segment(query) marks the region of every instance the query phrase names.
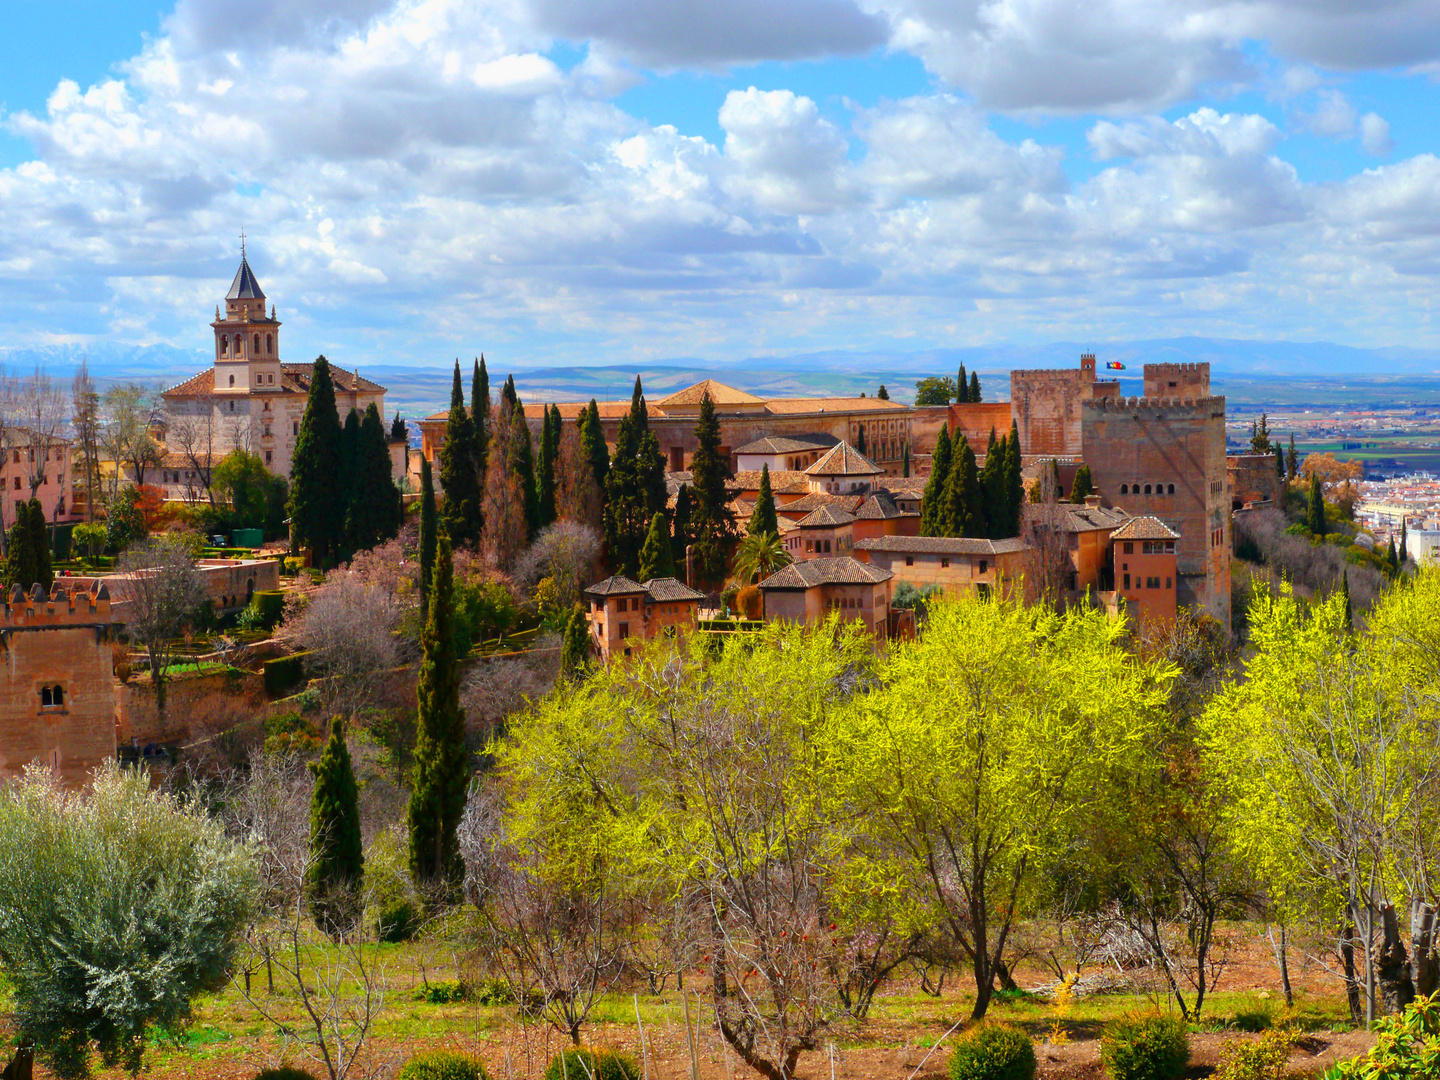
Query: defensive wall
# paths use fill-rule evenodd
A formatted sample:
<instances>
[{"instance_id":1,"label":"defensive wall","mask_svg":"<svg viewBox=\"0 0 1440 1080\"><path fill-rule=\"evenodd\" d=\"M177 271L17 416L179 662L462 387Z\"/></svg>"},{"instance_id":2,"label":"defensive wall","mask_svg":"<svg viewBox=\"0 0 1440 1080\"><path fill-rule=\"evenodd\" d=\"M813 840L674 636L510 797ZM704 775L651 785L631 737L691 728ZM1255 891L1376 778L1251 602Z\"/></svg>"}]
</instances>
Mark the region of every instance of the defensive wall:
<instances>
[{"instance_id":1,"label":"defensive wall","mask_svg":"<svg viewBox=\"0 0 1440 1080\"><path fill-rule=\"evenodd\" d=\"M1276 471L1276 457L1272 454L1243 454L1226 457L1232 510L1240 510L1247 504L1266 502L1278 503L1281 497L1283 482Z\"/></svg>"},{"instance_id":2,"label":"defensive wall","mask_svg":"<svg viewBox=\"0 0 1440 1080\"><path fill-rule=\"evenodd\" d=\"M1144 365L1144 396L1148 398L1170 398L1197 399L1210 396L1210 366L1208 362L1181 363L1148 363Z\"/></svg>"},{"instance_id":3,"label":"defensive wall","mask_svg":"<svg viewBox=\"0 0 1440 1080\"><path fill-rule=\"evenodd\" d=\"M1178 603L1201 606L1228 628L1230 613L1230 516L1225 449L1225 398L1216 396L1196 398L1097 398L1082 404L1082 455L1106 504L1136 515L1154 515L1181 534L1177 545Z\"/></svg>"},{"instance_id":4,"label":"defensive wall","mask_svg":"<svg viewBox=\"0 0 1440 1080\"><path fill-rule=\"evenodd\" d=\"M1024 370L1011 372L1011 410L1019 434L1022 453L1025 457L1039 456L1052 457L1079 456L1082 450L1081 423L1081 408L1086 402L1099 398L1118 398L1120 384L1115 381L1095 381L1094 356L1086 353L1079 369L1053 370Z\"/></svg>"}]
</instances>

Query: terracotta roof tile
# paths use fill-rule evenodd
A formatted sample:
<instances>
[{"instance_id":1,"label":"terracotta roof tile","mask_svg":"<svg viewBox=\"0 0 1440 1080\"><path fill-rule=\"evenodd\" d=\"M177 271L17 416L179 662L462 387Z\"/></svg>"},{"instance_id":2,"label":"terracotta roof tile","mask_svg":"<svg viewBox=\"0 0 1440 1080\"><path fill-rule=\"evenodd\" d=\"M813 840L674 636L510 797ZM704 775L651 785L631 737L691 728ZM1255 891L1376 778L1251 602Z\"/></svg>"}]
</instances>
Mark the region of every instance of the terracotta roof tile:
<instances>
[{"instance_id":1,"label":"terracotta roof tile","mask_svg":"<svg viewBox=\"0 0 1440 1080\"><path fill-rule=\"evenodd\" d=\"M772 493L797 482L803 483L807 491L809 482L804 472L784 470L772 470L770 474ZM727 481L727 487L734 489L759 491L762 472L755 470L742 470L736 472L731 479Z\"/></svg>"},{"instance_id":2,"label":"terracotta roof tile","mask_svg":"<svg viewBox=\"0 0 1440 1080\"><path fill-rule=\"evenodd\" d=\"M1018 552L1026 549L1027 543L1019 537L996 540L975 538L914 536L885 536L861 539L855 542L855 549L861 550L903 554L979 554L992 555Z\"/></svg>"},{"instance_id":3,"label":"terracotta roof tile","mask_svg":"<svg viewBox=\"0 0 1440 1080\"><path fill-rule=\"evenodd\" d=\"M855 515L834 506L821 506L796 522L798 528L832 527L853 523Z\"/></svg>"},{"instance_id":4,"label":"terracotta roof tile","mask_svg":"<svg viewBox=\"0 0 1440 1080\"><path fill-rule=\"evenodd\" d=\"M779 512L785 514L806 514L822 506L834 506L842 509L849 513L853 513L865 499L863 495L843 495L819 492L811 492L801 498L776 507Z\"/></svg>"},{"instance_id":5,"label":"terracotta roof tile","mask_svg":"<svg viewBox=\"0 0 1440 1080\"><path fill-rule=\"evenodd\" d=\"M1155 517L1146 515L1132 518L1112 533L1112 539L1127 540L1179 540L1181 535Z\"/></svg>"},{"instance_id":6,"label":"terracotta roof tile","mask_svg":"<svg viewBox=\"0 0 1440 1080\"><path fill-rule=\"evenodd\" d=\"M867 497L855 512L855 518L866 520L884 520L904 516L903 512L899 510L889 495L883 492L876 492Z\"/></svg>"},{"instance_id":7,"label":"terracotta roof tile","mask_svg":"<svg viewBox=\"0 0 1440 1080\"><path fill-rule=\"evenodd\" d=\"M733 454L775 454L804 452L833 447L839 440L828 434L817 433L791 436L776 436L762 437L732 451Z\"/></svg>"},{"instance_id":8,"label":"terracotta roof tile","mask_svg":"<svg viewBox=\"0 0 1440 1080\"><path fill-rule=\"evenodd\" d=\"M760 589L806 589L822 585L841 584L872 584L891 579L893 575L890 571L847 557L834 557L808 560L790 564L759 583Z\"/></svg>"},{"instance_id":9,"label":"terracotta roof tile","mask_svg":"<svg viewBox=\"0 0 1440 1080\"><path fill-rule=\"evenodd\" d=\"M849 444L842 441L804 471L811 476L866 476L883 475L884 470Z\"/></svg>"},{"instance_id":10,"label":"terracotta roof tile","mask_svg":"<svg viewBox=\"0 0 1440 1080\"><path fill-rule=\"evenodd\" d=\"M596 583L584 590L586 594L600 597L614 595L622 595L638 593L646 591L644 586L622 575L615 575Z\"/></svg>"},{"instance_id":11,"label":"terracotta roof tile","mask_svg":"<svg viewBox=\"0 0 1440 1080\"><path fill-rule=\"evenodd\" d=\"M654 602L698 601L705 598L705 594L689 587L674 577L653 578L642 586Z\"/></svg>"},{"instance_id":12,"label":"terracotta roof tile","mask_svg":"<svg viewBox=\"0 0 1440 1080\"><path fill-rule=\"evenodd\" d=\"M757 405L764 404L763 399L711 379L705 379L691 386L675 392L658 402L660 409L673 406L681 406L700 405L704 396L708 393L713 403L718 407L729 405Z\"/></svg>"},{"instance_id":13,"label":"terracotta roof tile","mask_svg":"<svg viewBox=\"0 0 1440 1080\"><path fill-rule=\"evenodd\" d=\"M780 398L770 399L765 402L766 411L775 414L834 413L857 412L908 411L908 407L897 402L867 397L848 398Z\"/></svg>"},{"instance_id":14,"label":"terracotta roof tile","mask_svg":"<svg viewBox=\"0 0 1440 1080\"><path fill-rule=\"evenodd\" d=\"M268 389L253 396L259 397L277 393L308 394L313 375L314 363L281 363L281 389L277 391ZM368 394L382 394L387 392L385 387L331 363L332 378L338 391ZM202 396L214 393L214 367L205 369L186 380L164 391L164 396L171 397Z\"/></svg>"}]
</instances>

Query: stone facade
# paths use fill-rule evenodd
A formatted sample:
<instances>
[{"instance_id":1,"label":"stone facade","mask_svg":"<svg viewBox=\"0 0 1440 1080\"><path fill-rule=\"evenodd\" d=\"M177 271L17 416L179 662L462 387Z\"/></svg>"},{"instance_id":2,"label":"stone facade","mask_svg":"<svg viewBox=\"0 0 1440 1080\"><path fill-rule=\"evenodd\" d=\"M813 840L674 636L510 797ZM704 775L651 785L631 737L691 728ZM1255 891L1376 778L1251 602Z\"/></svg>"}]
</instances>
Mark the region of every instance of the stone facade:
<instances>
[{"instance_id":1,"label":"stone facade","mask_svg":"<svg viewBox=\"0 0 1440 1080\"><path fill-rule=\"evenodd\" d=\"M1283 484L1276 469L1276 457L1272 454L1241 454L1227 457L1227 468L1232 509L1242 509L1246 504L1279 502Z\"/></svg>"},{"instance_id":2,"label":"stone facade","mask_svg":"<svg viewBox=\"0 0 1440 1080\"><path fill-rule=\"evenodd\" d=\"M663 637L684 637L695 630L699 614L699 604L705 595L672 578L657 578L640 584L619 574L588 587L584 592L590 603L588 615L592 647L605 662L619 655L629 656L633 645Z\"/></svg>"},{"instance_id":3,"label":"stone facade","mask_svg":"<svg viewBox=\"0 0 1440 1080\"><path fill-rule=\"evenodd\" d=\"M1096 357L1092 354L1083 354L1079 369L1012 371L1011 376L1011 412L1019 434L1022 453L1026 456L1073 457L1082 454L1082 405L1098 398L1116 398L1120 394L1118 381L1096 381Z\"/></svg>"},{"instance_id":4,"label":"stone facade","mask_svg":"<svg viewBox=\"0 0 1440 1080\"><path fill-rule=\"evenodd\" d=\"M113 673L113 648L118 629L106 589L67 592L59 582L48 597L38 590L27 596L17 587L0 610L0 648L3 652L4 693L0 695L0 779L17 777L31 761L50 766L70 786L83 783L92 769L116 753L116 704Z\"/></svg>"}]
</instances>

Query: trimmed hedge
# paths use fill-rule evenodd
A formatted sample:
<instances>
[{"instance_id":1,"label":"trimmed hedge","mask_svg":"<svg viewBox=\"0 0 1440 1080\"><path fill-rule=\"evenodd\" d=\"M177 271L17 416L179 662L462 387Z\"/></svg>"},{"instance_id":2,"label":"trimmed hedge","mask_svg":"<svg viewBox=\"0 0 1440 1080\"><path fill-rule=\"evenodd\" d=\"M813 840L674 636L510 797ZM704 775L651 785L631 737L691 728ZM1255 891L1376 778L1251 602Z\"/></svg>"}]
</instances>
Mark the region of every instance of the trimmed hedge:
<instances>
[{"instance_id":1,"label":"trimmed hedge","mask_svg":"<svg viewBox=\"0 0 1440 1080\"><path fill-rule=\"evenodd\" d=\"M259 613L261 626L267 630L273 629L280 621L282 617L285 598L285 592L277 590L265 590L254 593L250 605Z\"/></svg>"},{"instance_id":2,"label":"trimmed hedge","mask_svg":"<svg viewBox=\"0 0 1440 1080\"><path fill-rule=\"evenodd\" d=\"M639 1065L633 1058L608 1050L571 1049L555 1056L549 1063L543 1075L543 1080L641 1080L641 1071Z\"/></svg>"},{"instance_id":3,"label":"trimmed hedge","mask_svg":"<svg viewBox=\"0 0 1440 1080\"><path fill-rule=\"evenodd\" d=\"M275 1068L264 1069L257 1075L256 1080L319 1080L312 1072L298 1067L290 1066L282 1066Z\"/></svg>"},{"instance_id":4,"label":"trimmed hedge","mask_svg":"<svg viewBox=\"0 0 1440 1080\"><path fill-rule=\"evenodd\" d=\"M1188 1029L1186 1023L1178 1017L1151 1013L1125 1016L1109 1023L1104 1030L1101 1042L1101 1057L1108 1076L1113 1080L1174 1080L1182 1074L1189 1059Z\"/></svg>"},{"instance_id":5,"label":"trimmed hedge","mask_svg":"<svg viewBox=\"0 0 1440 1080\"><path fill-rule=\"evenodd\" d=\"M956 1043L950 1062L950 1073L952 1080L1034 1080L1037 1064L1033 1045L1029 1037L1017 1029L1008 1025L987 1023L972 1030Z\"/></svg>"},{"instance_id":6,"label":"trimmed hedge","mask_svg":"<svg viewBox=\"0 0 1440 1080\"><path fill-rule=\"evenodd\" d=\"M309 652L300 652L291 655L266 661L263 665L263 679L266 692L273 700L288 696L305 681L304 661Z\"/></svg>"},{"instance_id":7,"label":"trimmed hedge","mask_svg":"<svg viewBox=\"0 0 1440 1080\"><path fill-rule=\"evenodd\" d=\"M490 1080L481 1060L475 1057L448 1051L435 1051L415 1055L399 1071L397 1080Z\"/></svg>"}]
</instances>

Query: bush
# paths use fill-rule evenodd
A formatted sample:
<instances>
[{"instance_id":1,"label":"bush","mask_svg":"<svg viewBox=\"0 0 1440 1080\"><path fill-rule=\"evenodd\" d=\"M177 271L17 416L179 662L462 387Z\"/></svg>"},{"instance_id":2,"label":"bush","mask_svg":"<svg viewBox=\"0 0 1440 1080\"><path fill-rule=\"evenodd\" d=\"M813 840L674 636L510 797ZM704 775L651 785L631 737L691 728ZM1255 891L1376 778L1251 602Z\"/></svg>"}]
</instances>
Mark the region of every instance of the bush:
<instances>
[{"instance_id":1,"label":"bush","mask_svg":"<svg viewBox=\"0 0 1440 1080\"><path fill-rule=\"evenodd\" d=\"M282 565L282 573L288 576L298 576L304 562L303 558L297 557L284 557Z\"/></svg>"},{"instance_id":2,"label":"bush","mask_svg":"<svg viewBox=\"0 0 1440 1080\"><path fill-rule=\"evenodd\" d=\"M586 1049L571 1049L555 1056L548 1064L542 1080L640 1080L641 1073L640 1067L634 1059L613 1051L603 1050L598 1052Z\"/></svg>"},{"instance_id":3,"label":"bush","mask_svg":"<svg viewBox=\"0 0 1440 1080\"><path fill-rule=\"evenodd\" d=\"M1325 1080L1367 1080L1374 1077L1384 1077L1388 1080L1426 1080L1436 1075L1436 1063L1440 1056L1440 993L1429 997L1419 997L1399 1014L1378 1019L1374 1025L1375 1043L1366 1055L1332 1066L1325 1074Z\"/></svg>"},{"instance_id":4,"label":"bush","mask_svg":"<svg viewBox=\"0 0 1440 1080\"><path fill-rule=\"evenodd\" d=\"M319 1080L312 1072L298 1067L290 1066L282 1066L263 1070L257 1075L256 1080Z\"/></svg>"},{"instance_id":5,"label":"bush","mask_svg":"<svg viewBox=\"0 0 1440 1080\"><path fill-rule=\"evenodd\" d=\"M488 1080L488 1075L481 1061L476 1057L448 1051L435 1051L420 1054L411 1058L398 1073L397 1080Z\"/></svg>"},{"instance_id":6,"label":"bush","mask_svg":"<svg viewBox=\"0 0 1440 1080\"><path fill-rule=\"evenodd\" d=\"M285 599L285 593L277 590L273 591L258 591L252 596L251 607L259 613L260 622L258 628L270 631L281 621Z\"/></svg>"},{"instance_id":7,"label":"bush","mask_svg":"<svg viewBox=\"0 0 1440 1080\"><path fill-rule=\"evenodd\" d=\"M950 1062L950 1074L953 1080L1032 1080L1036 1071L1036 1058L1032 1042L1024 1033L1009 1025L985 1024L970 1031L956 1043Z\"/></svg>"},{"instance_id":8,"label":"bush","mask_svg":"<svg viewBox=\"0 0 1440 1080\"><path fill-rule=\"evenodd\" d=\"M1296 1034L1288 1029L1272 1029L1264 1033L1258 1041L1231 1041L1226 1044L1225 1064L1214 1073L1216 1080L1286 1080L1291 1049L1296 1040Z\"/></svg>"},{"instance_id":9,"label":"bush","mask_svg":"<svg viewBox=\"0 0 1440 1080\"><path fill-rule=\"evenodd\" d=\"M263 664L263 681L266 692L273 699L283 698L293 692L295 688L303 683L305 677L304 662L308 653L301 652L267 661Z\"/></svg>"},{"instance_id":10,"label":"bush","mask_svg":"<svg viewBox=\"0 0 1440 1080\"><path fill-rule=\"evenodd\" d=\"M380 905L376 920L377 935L381 941L388 943L398 943L408 941L414 938L424 923L424 912L417 902L407 898L390 899Z\"/></svg>"},{"instance_id":11,"label":"bush","mask_svg":"<svg viewBox=\"0 0 1440 1080\"><path fill-rule=\"evenodd\" d=\"M1182 1019L1158 1014L1138 1014L1120 1018L1106 1025L1101 1042L1101 1058L1110 1080L1173 1080L1181 1074L1189 1058L1188 1030Z\"/></svg>"},{"instance_id":12,"label":"bush","mask_svg":"<svg viewBox=\"0 0 1440 1080\"><path fill-rule=\"evenodd\" d=\"M431 1004L453 1004L471 1000L473 995L469 986L461 980L438 980L434 982L425 982L414 990L414 999Z\"/></svg>"}]
</instances>

